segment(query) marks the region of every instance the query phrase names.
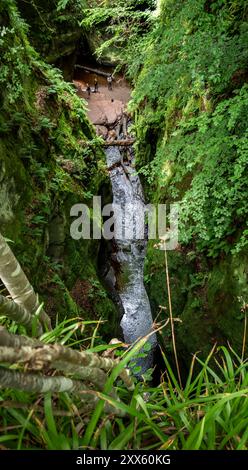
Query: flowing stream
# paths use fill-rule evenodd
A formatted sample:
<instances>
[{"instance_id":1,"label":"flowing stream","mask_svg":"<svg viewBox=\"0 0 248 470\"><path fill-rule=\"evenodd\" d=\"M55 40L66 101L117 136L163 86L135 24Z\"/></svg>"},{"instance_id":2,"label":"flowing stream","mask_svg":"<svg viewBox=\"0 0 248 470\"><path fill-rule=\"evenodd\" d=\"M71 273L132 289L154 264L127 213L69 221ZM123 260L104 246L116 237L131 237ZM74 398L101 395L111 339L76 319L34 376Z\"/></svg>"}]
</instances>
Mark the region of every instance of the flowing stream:
<instances>
[{"instance_id":1,"label":"flowing stream","mask_svg":"<svg viewBox=\"0 0 248 470\"><path fill-rule=\"evenodd\" d=\"M124 314L121 321L121 327L123 331L124 339L126 343L134 343L137 339L146 335L152 331L152 327L153 321L149 299L144 286L144 264L147 242L144 235L140 240L138 235L144 233L144 228L145 224L143 214L145 205L142 187L139 176L137 174L134 167L134 158L132 154L130 163L124 163L122 157L121 151L116 147L108 147L106 150L106 157L109 170L112 187L115 230L116 258L121 270L125 275L125 283L118 291L123 306ZM155 333L148 340L151 347L145 358L136 359L136 365L141 367L141 373L153 366L153 352L157 342ZM125 232L131 230L126 239ZM123 216L123 212L118 209L125 209L125 216ZM133 220L133 227L130 226L130 220Z\"/></svg>"}]
</instances>

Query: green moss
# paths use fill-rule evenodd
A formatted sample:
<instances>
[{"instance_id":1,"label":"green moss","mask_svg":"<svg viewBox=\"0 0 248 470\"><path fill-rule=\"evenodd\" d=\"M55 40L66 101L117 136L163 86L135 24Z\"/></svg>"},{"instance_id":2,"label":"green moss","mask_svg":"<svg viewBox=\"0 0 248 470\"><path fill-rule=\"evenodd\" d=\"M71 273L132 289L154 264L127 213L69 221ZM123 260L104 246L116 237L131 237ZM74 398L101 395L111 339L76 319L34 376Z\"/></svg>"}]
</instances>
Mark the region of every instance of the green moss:
<instances>
[{"instance_id":1,"label":"green moss","mask_svg":"<svg viewBox=\"0 0 248 470\"><path fill-rule=\"evenodd\" d=\"M5 231L7 236L11 239L15 239L16 234L20 228L23 217L23 206L29 201L31 193L29 186L24 193L23 191L27 179L27 175L24 167L18 156L18 150L14 138L6 140L0 140L0 222L1 230Z\"/></svg>"},{"instance_id":2,"label":"green moss","mask_svg":"<svg viewBox=\"0 0 248 470\"><path fill-rule=\"evenodd\" d=\"M247 255L243 253L235 256L230 255L222 260L208 263L203 256L197 256L193 251L183 252L168 252L168 258L173 315L180 320L175 322L177 345L182 362L188 367L193 353L199 351L201 357L206 357L214 344L229 344L240 354L242 348L244 329L244 312L243 308L248 302L247 271ZM154 317L161 321L166 320L169 316L167 284L166 280L164 252L154 248L154 242L149 242L145 270L145 278L147 289L151 303ZM169 325L162 333L162 343L167 352L171 352L171 333Z\"/></svg>"},{"instance_id":3,"label":"green moss","mask_svg":"<svg viewBox=\"0 0 248 470\"><path fill-rule=\"evenodd\" d=\"M129 282L130 272L128 267L122 267L121 271L118 274L117 272L117 277L118 291L120 291L120 292L125 289L125 287L128 283Z\"/></svg>"},{"instance_id":4,"label":"green moss","mask_svg":"<svg viewBox=\"0 0 248 470\"><path fill-rule=\"evenodd\" d=\"M41 60L36 52L28 43L26 26L21 20L15 1L4 2L7 13L4 24L6 33L0 41L1 62L0 81L6 85L1 87L0 100L3 105L0 110L0 130L1 134L0 147L0 216L1 232L14 242L13 249L24 270L54 319L80 315L86 319L111 319L111 326L116 315L116 309L100 282L97 269L97 260L99 245L97 241L73 241L70 236L70 209L74 204L85 203L92 205L92 195L98 194L100 186L106 179L103 153L93 127L87 119L84 101L78 97L72 85L64 81L61 73ZM82 289L74 299L71 292L78 281L87 284L87 289ZM14 52L17 43L20 48L17 59ZM108 324L105 330L111 331Z\"/></svg>"},{"instance_id":5,"label":"green moss","mask_svg":"<svg viewBox=\"0 0 248 470\"><path fill-rule=\"evenodd\" d=\"M82 4L79 2L66 2L65 7L58 9L58 2L53 0L49 2L42 0L34 0L30 3L26 3L22 1L17 0L18 7L22 16L28 23L32 25L29 32L29 37L32 44L36 49L48 63L54 63L59 62L59 65L63 65L63 58L67 57L72 69L75 59L75 55L79 45L79 41L83 42L84 37L82 28L79 27L79 22L82 18ZM72 74L70 69L68 75L70 78Z\"/></svg>"},{"instance_id":6,"label":"green moss","mask_svg":"<svg viewBox=\"0 0 248 470\"><path fill-rule=\"evenodd\" d=\"M150 241L148 247L147 256L145 266L145 279L151 303L155 314L158 313L160 306L166 306L168 309L168 298L165 265L165 256L164 251L154 248L154 241ZM170 275L170 282L173 292L172 301L174 313L176 317L179 316L186 301L186 295L185 286L188 282L190 274L192 271L192 267L186 257L177 252L168 252L168 259ZM184 269L181 268L183 264Z\"/></svg>"},{"instance_id":7,"label":"green moss","mask_svg":"<svg viewBox=\"0 0 248 470\"><path fill-rule=\"evenodd\" d=\"M206 271L202 277L202 282L201 286L191 288L188 294L186 305L182 308L182 312L180 316L182 323L178 328L178 333L177 335L180 349L188 353L188 362L191 355L198 351L200 352L202 357L206 357L211 347L215 344L225 344L229 343L239 354L242 348L244 331L244 315L242 311L243 306L247 303L248 296L247 281L247 258L239 255L233 258L230 256L225 260L215 263L210 270Z\"/></svg>"}]
</instances>

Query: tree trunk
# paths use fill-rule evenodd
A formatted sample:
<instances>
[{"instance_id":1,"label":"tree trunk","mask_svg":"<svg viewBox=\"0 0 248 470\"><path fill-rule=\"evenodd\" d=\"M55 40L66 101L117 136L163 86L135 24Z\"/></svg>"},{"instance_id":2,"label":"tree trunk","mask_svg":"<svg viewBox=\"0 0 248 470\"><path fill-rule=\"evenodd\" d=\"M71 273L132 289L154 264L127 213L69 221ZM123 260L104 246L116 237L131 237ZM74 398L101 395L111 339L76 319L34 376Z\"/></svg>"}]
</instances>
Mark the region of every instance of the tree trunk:
<instances>
[{"instance_id":1,"label":"tree trunk","mask_svg":"<svg viewBox=\"0 0 248 470\"><path fill-rule=\"evenodd\" d=\"M14 321L18 324L20 324L26 327L28 331L32 331L32 329L34 318L29 312L20 305L19 305L12 300L8 299L0 294L0 315L3 315ZM37 324L37 335L41 335L43 330L41 325L38 321Z\"/></svg>"},{"instance_id":2,"label":"tree trunk","mask_svg":"<svg viewBox=\"0 0 248 470\"><path fill-rule=\"evenodd\" d=\"M32 315L36 313L40 306L37 294L34 291L26 276L22 270L21 267L7 243L0 233L0 278L14 301L15 302L26 310ZM42 309L39 315L41 322L49 328L51 328L51 321L50 319L43 309Z\"/></svg>"},{"instance_id":3,"label":"tree trunk","mask_svg":"<svg viewBox=\"0 0 248 470\"><path fill-rule=\"evenodd\" d=\"M35 370L39 369L42 370L45 366L47 369L46 359L47 361L46 352L46 345L42 350L42 358L40 354L40 349L36 349L29 346L23 346L18 349L4 346L0 346L0 363L4 364L4 363L12 365L17 364L24 364L28 366L28 370ZM102 370L97 368L83 367L63 362L59 361L51 361L49 368L61 371L70 375L73 379L75 378L94 385L95 389L99 391L103 391L107 380L107 374ZM112 390L109 395L118 400L118 398L114 390Z\"/></svg>"},{"instance_id":4,"label":"tree trunk","mask_svg":"<svg viewBox=\"0 0 248 470\"><path fill-rule=\"evenodd\" d=\"M102 76L107 78L109 75L109 73L107 73L98 69L95 69L90 67L78 65L76 63L75 68L77 69L81 69L91 73L93 73L97 75Z\"/></svg>"}]
</instances>

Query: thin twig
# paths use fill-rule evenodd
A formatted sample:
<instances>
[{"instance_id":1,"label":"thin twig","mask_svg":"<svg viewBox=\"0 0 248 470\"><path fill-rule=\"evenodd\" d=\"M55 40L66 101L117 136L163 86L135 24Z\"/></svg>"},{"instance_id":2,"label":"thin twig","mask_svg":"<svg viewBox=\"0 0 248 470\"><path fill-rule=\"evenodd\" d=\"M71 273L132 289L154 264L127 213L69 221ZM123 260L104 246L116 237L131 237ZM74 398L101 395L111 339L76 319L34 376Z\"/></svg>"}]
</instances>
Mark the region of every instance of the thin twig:
<instances>
[{"instance_id":1,"label":"thin twig","mask_svg":"<svg viewBox=\"0 0 248 470\"><path fill-rule=\"evenodd\" d=\"M244 361L245 353L246 344L247 330L247 314L245 310L244 328L243 340L242 349L242 357L241 355L242 362Z\"/></svg>"},{"instance_id":2,"label":"thin twig","mask_svg":"<svg viewBox=\"0 0 248 470\"><path fill-rule=\"evenodd\" d=\"M177 353L175 336L174 323L172 305L171 296L170 279L168 265L168 260L166 247L166 243L164 243L165 260L166 276L167 287L168 295L169 308L171 327L173 348L176 365L178 376L179 382L182 389L182 383L179 365Z\"/></svg>"}]
</instances>

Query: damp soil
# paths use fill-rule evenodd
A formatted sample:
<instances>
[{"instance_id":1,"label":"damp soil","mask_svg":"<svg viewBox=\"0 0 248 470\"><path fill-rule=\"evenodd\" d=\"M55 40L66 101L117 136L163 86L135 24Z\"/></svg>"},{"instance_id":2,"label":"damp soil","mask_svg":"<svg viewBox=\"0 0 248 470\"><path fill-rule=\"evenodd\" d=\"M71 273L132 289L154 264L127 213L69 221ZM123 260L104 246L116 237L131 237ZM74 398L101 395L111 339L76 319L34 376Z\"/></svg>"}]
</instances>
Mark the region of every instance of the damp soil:
<instances>
[{"instance_id":1,"label":"damp soil","mask_svg":"<svg viewBox=\"0 0 248 470\"><path fill-rule=\"evenodd\" d=\"M111 127L114 127L116 121L121 115L126 108L131 96L131 90L129 84L121 74L114 75L112 91L108 90L107 78L97 74L80 69L76 69L73 83L77 88L79 96L83 97L88 102L88 116L91 122L95 125L99 125ZM109 73L113 73L113 68L95 65L94 68L102 72ZM94 83L96 77L98 79L99 91L94 94ZM88 83L93 91L89 98L86 89ZM92 63L88 66L92 67Z\"/></svg>"}]
</instances>

